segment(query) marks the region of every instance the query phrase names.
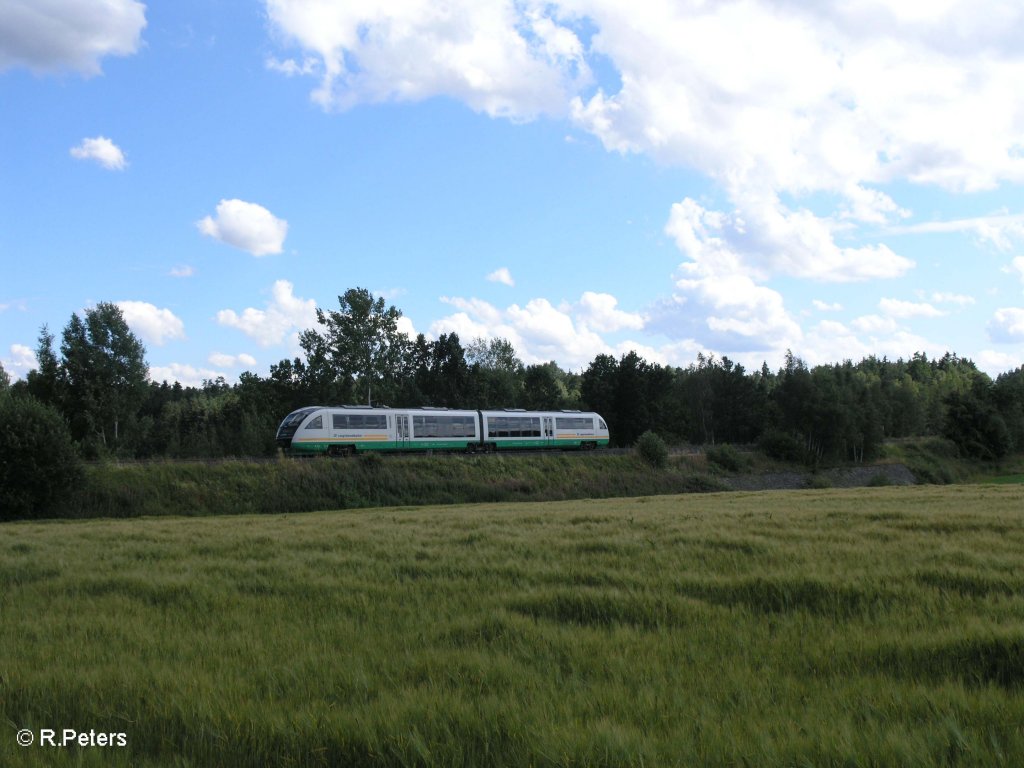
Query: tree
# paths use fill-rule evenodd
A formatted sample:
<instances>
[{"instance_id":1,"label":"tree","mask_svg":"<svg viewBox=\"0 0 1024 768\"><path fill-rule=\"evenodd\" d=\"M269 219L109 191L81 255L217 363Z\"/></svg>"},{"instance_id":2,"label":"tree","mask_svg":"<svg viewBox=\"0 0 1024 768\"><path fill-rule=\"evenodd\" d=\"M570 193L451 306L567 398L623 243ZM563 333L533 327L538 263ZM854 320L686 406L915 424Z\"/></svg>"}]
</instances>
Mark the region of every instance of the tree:
<instances>
[{"instance_id":1,"label":"tree","mask_svg":"<svg viewBox=\"0 0 1024 768\"><path fill-rule=\"evenodd\" d=\"M0 398L9 394L10 384L11 383L9 373L8 375L1 363L0 364Z\"/></svg>"},{"instance_id":2,"label":"tree","mask_svg":"<svg viewBox=\"0 0 1024 768\"><path fill-rule=\"evenodd\" d=\"M61 382L63 390L62 409L71 422L73 436L87 444L93 443L103 450L117 449L124 436L124 429L136 415L147 393L148 366L146 362L144 345L129 329L120 309L115 304L103 302L85 312L85 320L74 314L63 332L61 349L63 360Z\"/></svg>"},{"instance_id":3,"label":"tree","mask_svg":"<svg viewBox=\"0 0 1024 768\"><path fill-rule=\"evenodd\" d=\"M42 403L60 407L61 393L61 371L59 362L53 348L54 337L50 332L48 327L45 323L40 330L36 352L37 368L28 374L27 381L28 392Z\"/></svg>"},{"instance_id":4,"label":"tree","mask_svg":"<svg viewBox=\"0 0 1024 768\"><path fill-rule=\"evenodd\" d=\"M0 424L4 425L0 433L0 520L47 516L57 512L78 485L83 473L66 425L57 410L30 397L0 396Z\"/></svg>"},{"instance_id":5,"label":"tree","mask_svg":"<svg viewBox=\"0 0 1024 768\"><path fill-rule=\"evenodd\" d=\"M432 405L458 408L467 406L469 382L469 370L459 338L455 333L441 335L431 346L430 373L430 385L426 393Z\"/></svg>"},{"instance_id":6,"label":"tree","mask_svg":"<svg viewBox=\"0 0 1024 768\"><path fill-rule=\"evenodd\" d=\"M366 288L355 288L338 297L340 308L336 311L316 310L318 324L325 330L308 329L300 335L300 345L306 354L310 368L319 381L351 383L366 394L367 404L372 404L374 389L387 391L389 386L393 388L402 370L406 351L410 343L407 337L398 330L398 321L403 314L393 306L385 307L383 297L375 298Z\"/></svg>"},{"instance_id":7,"label":"tree","mask_svg":"<svg viewBox=\"0 0 1024 768\"><path fill-rule=\"evenodd\" d=\"M507 407L517 407L522 398L523 380L525 369L511 342L502 338L495 338L488 340L477 338L470 342L465 349L467 363L470 367L471 389L478 406L498 408Z\"/></svg>"}]
</instances>

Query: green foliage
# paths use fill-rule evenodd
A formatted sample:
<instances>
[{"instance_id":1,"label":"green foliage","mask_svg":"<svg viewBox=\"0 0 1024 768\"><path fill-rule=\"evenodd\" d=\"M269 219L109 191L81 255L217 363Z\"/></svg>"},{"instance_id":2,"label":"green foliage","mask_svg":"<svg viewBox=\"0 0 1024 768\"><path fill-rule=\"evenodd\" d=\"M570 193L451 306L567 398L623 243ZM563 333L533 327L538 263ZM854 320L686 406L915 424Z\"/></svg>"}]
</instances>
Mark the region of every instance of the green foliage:
<instances>
[{"instance_id":1,"label":"green foliage","mask_svg":"<svg viewBox=\"0 0 1024 768\"><path fill-rule=\"evenodd\" d=\"M300 334L305 359L281 360L263 378L249 371L233 386L215 382L193 387L147 384L144 349L129 331L117 306L105 302L72 319L62 333L61 357L54 352L54 337L43 325L36 354L40 365L18 386L62 412L81 451L88 456L205 458L272 454L274 430L285 415L302 406L367 401L405 408L427 405L469 408L581 409L598 411L609 425L613 445L631 447L645 431L656 432L668 441L709 445L758 443L771 457L815 467L844 462L869 462L881 455L884 440L912 436L948 435L964 455L995 461L1024 446L1024 368L1001 375L994 384L969 361L950 353L932 360L921 352L895 361L873 357L810 368L791 351L776 373L765 364L751 373L728 358L701 354L685 369L650 363L633 351L619 358L599 354L581 374L565 370L553 362L524 366L507 339L474 339L465 348L455 333L429 341L422 334L413 342L397 331L402 312L360 287L340 295L338 310L317 312L317 326Z\"/></svg>"},{"instance_id":2,"label":"green foliage","mask_svg":"<svg viewBox=\"0 0 1024 768\"><path fill-rule=\"evenodd\" d=\"M396 381L402 370L409 344L406 336L398 331L397 324L403 313L393 306L386 307L383 297L375 297L366 288L354 288L338 297L339 310L316 310L317 322L324 330L308 329L301 334L300 343L308 359L311 374L324 386L341 384L344 388L354 386L359 393L365 392L367 405L372 403L376 387L378 402L394 390Z\"/></svg>"},{"instance_id":3,"label":"green foliage","mask_svg":"<svg viewBox=\"0 0 1024 768\"><path fill-rule=\"evenodd\" d=\"M948 484L967 480L971 474L970 462L961 456L956 443L947 439L935 437L916 440L905 440L890 444L886 448L887 459L898 461L906 465L920 483L933 484Z\"/></svg>"},{"instance_id":4,"label":"green foliage","mask_svg":"<svg viewBox=\"0 0 1024 768\"><path fill-rule=\"evenodd\" d=\"M61 348L62 360L57 382L59 405L70 424L73 436L93 455L118 451L134 426L132 422L146 396L148 371L143 344L129 329L120 309L112 303L102 302L85 311L85 320L74 314L63 332Z\"/></svg>"},{"instance_id":5,"label":"green foliage","mask_svg":"<svg viewBox=\"0 0 1024 768\"><path fill-rule=\"evenodd\" d=\"M704 452L708 462L730 472L738 472L749 468L751 464L749 457L742 455L734 446L727 444L722 444L705 447Z\"/></svg>"},{"instance_id":6,"label":"green foliage","mask_svg":"<svg viewBox=\"0 0 1024 768\"><path fill-rule=\"evenodd\" d=\"M943 434L954 442L965 455L983 459L1000 459L1013 448L1013 440L1006 422L997 407L993 389L987 381L977 380L969 391L952 393L946 398L947 410Z\"/></svg>"},{"instance_id":7,"label":"green foliage","mask_svg":"<svg viewBox=\"0 0 1024 768\"><path fill-rule=\"evenodd\" d=\"M668 448L664 440L658 435L651 431L647 431L639 437L636 443L635 448L640 458L651 466L659 469L663 468L667 465L669 453Z\"/></svg>"},{"instance_id":8,"label":"green foliage","mask_svg":"<svg viewBox=\"0 0 1024 768\"><path fill-rule=\"evenodd\" d=\"M21 518L48 517L60 514L77 491L82 474L81 465L72 443L67 427L56 411L30 397L24 398L0 394L0 476L0 520Z\"/></svg>"},{"instance_id":9,"label":"green foliage","mask_svg":"<svg viewBox=\"0 0 1024 768\"><path fill-rule=\"evenodd\" d=\"M784 431L776 427L765 431L761 436L759 446L766 455L777 460L796 463L804 461L805 457L804 447L799 437L791 432Z\"/></svg>"}]
</instances>

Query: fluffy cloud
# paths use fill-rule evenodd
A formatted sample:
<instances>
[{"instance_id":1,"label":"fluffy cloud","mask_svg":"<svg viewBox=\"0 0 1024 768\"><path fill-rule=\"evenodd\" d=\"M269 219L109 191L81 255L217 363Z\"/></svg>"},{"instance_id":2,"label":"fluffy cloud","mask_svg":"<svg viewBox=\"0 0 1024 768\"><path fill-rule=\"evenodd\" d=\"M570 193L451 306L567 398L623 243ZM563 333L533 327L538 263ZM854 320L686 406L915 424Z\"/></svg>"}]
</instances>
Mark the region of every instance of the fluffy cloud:
<instances>
[{"instance_id":1,"label":"fluffy cloud","mask_svg":"<svg viewBox=\"0 0 1024 768\"><path fill-rule=\"evenodd\" d=\"M581 41L573 31L539 3L520 4L507 0L483 3L472 0L456 0L441 5L430 0L412 0L399 4L326 3L307 0L267 0L266 8L273 27L285 42L299 45L305 54L301 65L292 59L272 65L289 75L308 73L321 77L312 97L326 108L345 109L359 103L421 100L440 95L461 100L473 109L494 116L528 119L542 113L565 114L570 94L590 81Z\"/></svg>"},{"instance_id":2,"label":"fluffy cloud","mask_svg":"<svg viewBox=\"0 0 1024 768\"><path fill-rule=\"evenodd\" d=\"M617 309L618 300L613 296L606 293L597 293L587 291L582 296L575 314L582 325L599 332L612 332L626 329L635 330L641 330L644 326L644 321L641 315L634 313L630 313Z\"/></svg>"},{"instance_id":3,"label":"fluffy cloud","mask_svg":"<svg viewBox=\"0 0 1024 768\"><path fill-rule=\"evenodd\" d=\"M209 363L220 368L234 368L239 366L252 367L256 365L257 361L253 356L243 353L237 355L233 355L221 353L212 353L208 358Z\"/></svg>"},{"instance_id":4,"label":"fluffy cloud","mask_svg":"<svg viewBox=\"0 0 1024 768\"><path fill-rule=\"evenodd\" d=\"M829 190L844 195L864 185L907 179L955 189L981 189L1024 178L1024 158L1019 151L1023 125L1012 94L1024 68L1015 40L1023 32L1024 8L1006 3L958 0L930 6L926 17L904 12L918 4L899 4L898 10L882 0L837 4L782 4L768 0L708 3L699 0L647 5L642 8L598 0L567 0L564 4L589 17L599 30L592 40L592 52L606 55L621 73L619 90L576 98L574 112L579 123L600 137L607 147L618 151L641 151L698 168L736 189L745 186L788 191Z\"/></svg>"},{"instance_id":5,"label":"fluffy cloud","mask_svg":"<svg viewBox=\"0 0 1024 768\"><path fill-rule=\"evenodd\" d=\"M853 320L852 324L854 328L863 333L872 334L883 334L894 333L899 327L897 322L891 317L884 317L872 314L859 317Z\"/></svg>"},{"instance_id":6,"label":"fluffy cloud","mask_svg":"<svg viewBox=\"0 0 1024 768\"><path fill-rule=\"evenodd\" d=\"M166 308L161 309L150 303L138 301L121 301L116 303L130 329L148 343L158 346L163 346L168 340L185 338L183 321Z\"/></svg>"},{"instance_id":7,"label":"fluffy cloud","mask_svg":"<svg viewBox=\"0 0 1024 768\"><path fill-rule=\"evenodd\" d=\"M166 366L151 366L149 370L149 377L152 382L177 382L186 387L201 387L204 381L213 381L219 378L227 378L224 372L205 368L198 368L188 364L172 363Z\"/></svg>"},{"instance_id":8,"label":"fluffy cloud","mask_svg":"<svg viewBox=\"0 0 1024 768\"><path fill-rule=\"evenodd\" d=\"M314 96L326 107L449 96L490 115L527 119L539 114L569 115L575 126L597 137L610 152L646 153L660 162L690 167L718 182L731 204L728 213L692 209L699 219L684 222L709 259L732 261L701 276L744 274L761 283L771 274L835 281L867 280L905 274L914 264L883 244L855 245L860 226L892 224L911 215L884 189L898 182L935 185L953 191L983 190L1024 180L1024 117L1016 94L1024 77L1024 6L997 0L950 0L929 4L862 0L852 3L797 3L774 0L702 0L633 4L610 0L452 2L441 7L426 0L413 0L384 8L303 0L265 0L271 25L284 44L298 46L302 55L276 67L289 74L309 73L321 80ZM967 230L1003 249L1022 234L1021 216L997 216L882 231L929 231L929 226ZM816 214L793 202L814 195Z\"/></svg>"},{"instance_id":9,"label":"fluffy cloud","mask_svg":"<svg viewBox=\"0 0 1024 768\"><path fill-rule=\"evenodd\" d=\"M623 354L631 349L647 348L630 340L611 345L599 333L643 327L641 316L617 309L617 300L611 295L585 292L578 303L555 306L545 298L534 298L524 305L514 304L503 310L479 299L443 297L442 301L460 310L433 323L430 329L432 335L455 332L463 340L500 337L509 340L526 363L539 363L553 360L571 368L585 367L597 354ZM663 359L661 354L647 359ZM677 344L672 349L683 348Z\"/></svg>"},{"instance_id":10,"label":"fluffy cloud","mask_svg":"<svg viewBox=\"0 0 1024 768\"><path fill-rule=\"evenodd\" d=\"M1001 308L996 310L993 317L988 326L989 337L995 342L1010 343L1024 341L1024 308Z\"/></svg>"},{"instance_id":11,"label":"fluffy cloud","mask_svg":"<svg viewBox=\"0 0 1024 768\"><path fill-rule=\"evenodd\" d=\"M285 280L277 280L272 287L272 298L265 309L246 308L240 315L230 308L217 312L217 320L220 324L240 330L262 346L267 347L279 344L292 334L294 347L294 335L299 331L316 327L316 305L314 299L302 299L295 296L293 284Z\"/></svg>"},{"instance_id":12,"label":"fluffy cloud","mask_svg":"<svg viewBox=\"0 0 1024 768\"><path fill-rule=\"evenodd\" d=\"M886 298L879 300L879 308L886 316L903 319L918 317L931 318L941 317L947 314L928 303L918 303Z\"/></svg>"},{"instance_id":13,"label":"fluffy cloud","mask_svg":"<svg viewBox=\"0 0 1024 768\"><path fill-rule=\"evenodd\" d=\"M20 378L24 379L28 373L38 367L38 362L34 351L25 345L17 344L10 345L10 356L2 360L3 367L12 380Z\"/></svg>"},{"instance_id":14,"label":"fluffy cloud","mask_svg":"<svg viewBox=\"0 0 1024 768\"><path fill-rule=\"evenodd\" d=\"M843 308L841 304L837 303L830 303L815 299L812 301L812 305L817 311L830 312L841 311Z\"/></svg>"},{"instance_id":15,"label":"fluffy cloud","mask_svg":"<svg viewBox=\"0 0 1024 768\"><path fill-rule=\"evenodd\" d=\"M1009 270L1012 272L1016 272L1023 283L1024 281L1024 257L1017 257L1012 260Z\"/></svg>"},{"instance_id":16,"label":"fluffy cloud","mask_svg":"<svg viewBox=\"0 0 1024 768\"><path fill-rule=\"evenodd\" d=\"M511 287L515 286L515 282L509 270L505 267L502 267L487 275L486 279L491 282L496 282Z\"/></svg>"},{"instance_id":17,"label":"fluffy cloud","mask_svg":"<svg viewBox=\"0 0 1024 768\"><path fill-rule=\"evenodd\" d=\"M78 145L70 149L71 156L77 159L93 160L108 170L123 170L127 165L123 152L114 142L103 136L92 138L86 138Z\"/></svg>"},{"instance_id":18,"label":"fluffy cloud","mask_svg":"<svg viewBox=\"0 0 1024 768\"><path fill-rule=\"evenodd\" d=\"M958 232L972 233L980 242L989 244L1002 251L1010 251L1016 242L1024 241L1024 215L1000 213L987 216L943 221L932 221L909 225L890 227L888 231L897 234L944 234Z\"/></svg>"},{"instance_id":19,"label":"fluffy cloud","mask_svg":"<svg viewBox=\"0 0 1024 768\"><path fill-rule=\"evenodd\" d=\"M806 210L790 211L772 196L762 197L748 196L742 207L729 214L707 210L690 197L673 205L665 230L691 262L683 267L706 275L747 274L762 280L779 273L790 276L837 282L843 282L899 276L912 267L913 262L894 253L884 245L855 248L838 246L833 237L832 224Z\"/></svg>"},{"instance_id":20,"label":"fluffy cloud","mask_svg":"<svg viewBox=\"0 0 1024 768\"><path fill-rule=\"evenodd\" d=\"M975 304L975 299L970 296L946 292L935 292L931 294L931 301L938 303L955 304L961 307Z\"/></svg>"},{"instance_id":21,"label":"fluffy cloud","mask_svg":"<svg viewBox=\"0 0 1024 768\"><path fill-rule=\"evenodd\" d=\"M686 340L733 356L742 351L761 353L799 347L803 336L800 326L786 310L782 295L773 289L755 283L750 277L737 273L729 275L704 275L697 273L687 277L685 273L676 283L673 297L656 305L647 324L648 330L661 333L671 338Z\"/></svg>"},{"instance_id":22,"label":"fluffy cloud","mask_svg":"<svg viewBox=\"0 0 1024 768\"><path fill-rule=\"evenodd\" d=\"M980 369L994 378L1002 373L1016 369L1024 365L1024 353L1013 354L991 350L982 350L974 360Z\"/></svg>"},{"instance_id":23,"label":"fluffy cloud","mask_svg":"<svg viewBox=\"0 0 1024 768\"><path fill-rule=\"evenodd\" d=\"M248 252L255 256L261 256L281 253L288 228L287 222L274 216L270 211L260 205L236 199L220 200L216 210L216 218L207 216L196 224L201 233Z\"/></svg>"},{"instance_id":24,"label":"fluffy cloud","mask_svg":"<svg viewBox=\"0 0 1024 768\"><path fill-rule=\"evenodd\" d=\"M53 72L67 69L76 70L87 76L101 72L100 60L107 55L130 55L138 50L142 29L146 26L144 5L136 0L6 0L0 18L0 71L15 66L25 66L37 72Z\"/></svg>"}]
</instances>

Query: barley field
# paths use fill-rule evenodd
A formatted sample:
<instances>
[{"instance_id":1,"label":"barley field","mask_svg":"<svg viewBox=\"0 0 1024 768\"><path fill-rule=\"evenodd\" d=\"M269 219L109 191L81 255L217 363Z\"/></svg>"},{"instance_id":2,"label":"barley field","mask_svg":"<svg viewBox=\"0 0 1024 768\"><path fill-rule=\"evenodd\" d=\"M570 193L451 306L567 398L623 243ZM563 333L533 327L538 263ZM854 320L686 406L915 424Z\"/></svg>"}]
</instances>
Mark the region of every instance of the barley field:
<instances>
[{"instance_id":1,"label":"barley field","mask_svg":"<svg viewBox=\"0 0 1024 768\"><path fill-rule=\"evenodd\" d=\"M0 526L0 766L1018 766L1024 756L1024 485L981 485L716 494L536 503L394 508L276 515L9 523ZM85 734L91 745L40 745L44 732Z\"/></svg>"}]
</instances>

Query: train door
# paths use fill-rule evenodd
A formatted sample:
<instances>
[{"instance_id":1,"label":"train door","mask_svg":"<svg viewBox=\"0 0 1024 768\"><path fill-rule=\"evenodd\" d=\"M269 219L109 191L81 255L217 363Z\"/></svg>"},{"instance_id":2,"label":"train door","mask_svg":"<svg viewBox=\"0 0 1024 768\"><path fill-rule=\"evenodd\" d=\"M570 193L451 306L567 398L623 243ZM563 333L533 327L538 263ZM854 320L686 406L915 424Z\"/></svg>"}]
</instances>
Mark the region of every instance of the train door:
<instances>
[{"instance_id":1,"label":"train door","mask_svg":"<svg viewBox=\"0 0 1024 768\"><path fill-rule=\"evenodd\" d=\"M553 417L546 416L542 418L543 426L543 440L546 445L550 445L555 442L554 423Z\"/></svg>"},{"instance_id":2,"label":"train door","mask_svg":"<svg viewBox=\"0 0 1024 768\"><path fill-rule=\"evenodd\" d=\"M409 416L404 414L400 414L396 416L396 437L399 447L406 447L408 444L410 436L409 429Z\"/></svg>"}]
</instances>

